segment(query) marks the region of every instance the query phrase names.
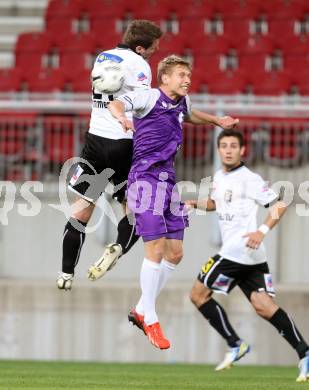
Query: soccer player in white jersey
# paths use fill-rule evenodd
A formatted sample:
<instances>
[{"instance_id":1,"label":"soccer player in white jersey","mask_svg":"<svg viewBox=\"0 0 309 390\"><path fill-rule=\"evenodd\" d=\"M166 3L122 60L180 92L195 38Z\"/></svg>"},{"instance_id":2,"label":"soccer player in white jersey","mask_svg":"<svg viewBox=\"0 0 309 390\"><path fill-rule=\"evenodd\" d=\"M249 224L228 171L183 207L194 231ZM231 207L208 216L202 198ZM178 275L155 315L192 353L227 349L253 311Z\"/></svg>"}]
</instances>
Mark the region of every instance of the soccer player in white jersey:
<instances>
[{"instance_id":1,"label":"soccer player in white jersey","mask_svg":"<svg viewBox=\"0 0 309 390\"><path fill-rule=\"evenodd\" d=\"M102 94L93 89L93 99L90 127L82 154L82 158L87 161L79 164L69 183L69 189L77 195L77 199L74 205L74 210L64 230L63 243L62 271L57 280L58 289L70 290L72 286L74 271L79 259L81 249L85 239L85 228L92 214L97 200L104 191L109 179L117 187L113 197L123 204L125 197L125 185L132 161L132 133L123 131L121 124L112 116L107 108L107 104L118 96L131 91L150 88L151 84L151 71L147 61L158 48L160 38L162 34L160 28L150 21L142 20L135 20L130 23L123 37L123 43L112 49L100 53L95 62L94 67L106 60L112 60L122 64L125 71L125 78L124 83L120 91L113 95ZM118 236L117 243L128 250L138 237L133 234L134 230L126 216L118 224ZM117 250L117 248L110 247L111 252Z\"/></svg>"},{"instance_id":2,"label":"soccer player in white jersey","mask_svg":"<svg viewBox=\"0 0 309 390\"><path fill-rule=\"evenodd\" d=\"M219 219L219 224L223 243L219 253L209 259L203 266L191 291L191 300L200 312L226 341L230 349L221 363L216 367L217 371L228 368L247 353L250 348L238 335L230 323L226 313L223 308L212 296L213 292L228 294L237 284L252 305L258 315L270 322L296 351L300 359L298 382L303 382L309 379L309 348L290 316L276 304L273 298L275 294L271 275L269 271L265 249L263 242L265 236L280 220L286 209L286 205L279 199L277 194L265 183L261 177L247 168L241 161L244 151L244 142L242 134L235 130L225 130L220 133L217 142L218 150L223 168L217 172L214 177L213 188L209 199L200 202L193 200L187 202L187 206L217 212ZM258 205L269 207L269 212L263 224L258 227L256 217Z\"/></svg>"}]
</instances>

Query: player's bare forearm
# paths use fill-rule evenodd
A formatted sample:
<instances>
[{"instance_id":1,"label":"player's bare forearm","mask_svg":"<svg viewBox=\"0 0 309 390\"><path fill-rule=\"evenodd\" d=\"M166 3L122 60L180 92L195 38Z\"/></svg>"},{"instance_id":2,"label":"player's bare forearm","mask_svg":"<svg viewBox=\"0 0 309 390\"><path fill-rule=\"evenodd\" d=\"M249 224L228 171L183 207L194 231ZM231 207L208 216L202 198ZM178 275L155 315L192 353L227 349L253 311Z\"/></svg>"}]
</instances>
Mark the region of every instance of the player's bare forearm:
<instances>
[{"instance_id":1,"label":"player's bare forearm","mask_svg":"<svg viewBox=\"0 0 309 390\"><path fill-rule=\"evenodd\" d=\"M132 130L134 130L132 122L125 116L125 107L124 103L118 100L116 100L111 102L107 105L108 109L111 113L118 121L121 125L125 131Z\"/></svg>"},{"instance_id":2,"label":"player's bare forearm","mask_svg":"<svg viewBox=\"0 0 309 390\"><path fill-rule=\"evenodd\" d=\"M119 119L120 117L125 115L125 108L124 103L118 100L115 100L111 102L107 105L108 109L111 113L116 119Z\"/></svg>"},{"instance_id":3,"label":"player's bare forearm","mask_svg":"<svg viewBox=\"0 0 309 390\"><path fill-rule=\"evenodd\" d=\"M187 121L194 124L212 124L216 126L218 126L224 129L230 129L234 128L239 122L239 119L235 119L229 116L219 117L194 109L192 109L191 116L185 119Z\"/></svg>"},{"instance_id":4,"label":"player's bare forearm","mask_svg":"<svg viewBox=\"0 0 309 390\"><path fill-rule=\"evenodd\" d=\"M279 201L274 204L274 205L270 207L269 213L264 223L270 229L271 229L276 225L277 225L280 220L286 211L287 210L287 206L283 201Z\"/></svg>"},{"instance_id":5,"label":"player's bare forearm","mask_svg":"<svg viewBox=\"0 0 309 390\"><path fill-rule=\"evenodd\" d=\"M204 200L199 201L197 200L188 200L185 202L186 206L192 207L193 208L202 210L207 211L215 211L216 209L216 207L215 202L211 199L206 199Z\"/></svg>"},{"instance_id":6,"label":"player's bare forearm","mask_svg":"<svg viewBox=\"0 0 309 390\"><path fill-rule=\"evenodd\" d=\"M211 124L216 125L218 124L218 120L219 118L213 115L194 109L192 109L191 116L186 119L186 121L187 121L194 124Z\"/></svg>"}]
</instances>

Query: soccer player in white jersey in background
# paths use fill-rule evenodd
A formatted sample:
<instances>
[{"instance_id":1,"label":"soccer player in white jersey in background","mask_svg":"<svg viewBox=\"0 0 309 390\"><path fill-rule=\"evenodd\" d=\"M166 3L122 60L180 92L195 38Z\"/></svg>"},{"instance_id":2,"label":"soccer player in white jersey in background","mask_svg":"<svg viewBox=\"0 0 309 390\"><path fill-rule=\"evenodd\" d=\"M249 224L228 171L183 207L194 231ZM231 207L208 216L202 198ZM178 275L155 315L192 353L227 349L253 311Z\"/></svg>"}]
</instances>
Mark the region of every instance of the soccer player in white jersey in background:
<instances>
[{"instance_id":1,"label":"soccer player in white jersey in background","mask_svg":"<svg viewBox=\"0 0 309 390\"><path fill-rule=\"evenodd\" d=\"M249 300L258 315L270 322L296 351L300 359L298 382L303 382L309 379L309 348L290 316L274 302L273 298L275 294L271 275L269 271L265 249L262 241L267 233L278 223L286 210L286 206L274 191L268 187L261 177L247 168L241 161L244 151L244 140L242 134L235 130L223 130L218 137L217 146L223 168L214 175L213 188L209 199L200 202L192 200L185 203L192 207L217 212L222 239L222 246L218 254L210 258L203 266L191 291L191 300L200 312L226 341L230 349L221 363L216 367L217 371L228 368L247 353L250 348L238 335L230 323L226 313L221 305L212 298L213 292L228 294L237 284ZM258 228L256 216L258 205L269 207L269 212L263 224Z\"/></svg>"},{"instance_id":2,"label":"soccer player in white jersey in background","mask_svg":"<svg viewBox=\"0 0 309 390\"><path fill-rule=\"evenodd\" d=\"M108 183L106 175L99 176L102 171L109 168L115 173L109 178L115 186L126 182L130 168L132 159L132 133L123 131L121 124L112 116L107 108L107 104L119 95L138 89L151 88L151 71L147 61L150 57L159 47L159 40L162 35L160 28L150 21L142 20L135 20L130 23L123 37L123 43L112 49L100 53L95 62L94 68L106 60L110 60L120 63L125 72L125 78L122 88L114 95L103 94L93 89L93 101L89 132L87 133L85 145L81 157L90 164L80 163L72 177L69 184L69 189L77 195L77 199L74 204L74 210L64 229L63 244L62 271L57 280L58 289L71 290L74 276L74 269L78 262L80 254L85 238L85 228L92 214L97 200L104 191ZM134 229L126 216L118 224L118 237L117 241L123 249L129 249L138 238L134 233ZM112 196L123 204L125 198L125 185ZM108 250L112 252L120 248L111 246Z\"/></svg>"}]
</instances>

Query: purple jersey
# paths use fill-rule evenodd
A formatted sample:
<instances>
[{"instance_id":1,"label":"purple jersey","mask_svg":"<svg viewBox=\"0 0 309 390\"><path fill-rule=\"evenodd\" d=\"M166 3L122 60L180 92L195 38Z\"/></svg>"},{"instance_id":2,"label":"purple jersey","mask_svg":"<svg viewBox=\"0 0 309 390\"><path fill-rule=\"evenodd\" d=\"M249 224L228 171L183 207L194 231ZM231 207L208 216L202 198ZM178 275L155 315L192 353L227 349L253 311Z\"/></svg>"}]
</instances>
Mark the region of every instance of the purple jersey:
<instances>
[{"instance_id":1,"label":"purple jersey","mask_svg":"<svg viewBox=\"0 0 309 390\"><path fill-rule=\"evenodd\" d=\"M172 100L159 89L150 89L141 91L133 92L123 95L117 99L122 101L125 105L126 111L134 110L133 119L135 130L133 138L133 159L131 171L144 171L153 165L162 162L167 167L172 167L175 155L182 142L182 124L184 117L191 115L189 97L183 97L177 101Z\"/></svg>"}]
</instances>

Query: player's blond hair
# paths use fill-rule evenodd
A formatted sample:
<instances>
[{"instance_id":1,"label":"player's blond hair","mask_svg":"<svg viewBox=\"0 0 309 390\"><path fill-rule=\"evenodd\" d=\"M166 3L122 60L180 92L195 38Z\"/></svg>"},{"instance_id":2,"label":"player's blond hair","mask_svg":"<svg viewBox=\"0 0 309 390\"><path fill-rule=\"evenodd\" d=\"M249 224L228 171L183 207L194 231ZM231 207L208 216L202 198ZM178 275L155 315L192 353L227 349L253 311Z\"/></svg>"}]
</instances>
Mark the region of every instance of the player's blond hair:
<instances>
[{"instance_id":1,"label":"player's blond hair","mask_svg":"<svg viewBox=\"0 0 309 390\"><path fill-rule=\"evenodd\" d=\"M190 62L176 55L170 55L159 62L157 70L157 81L159 86L162 85L162 75L167 74L171 74L172 69L176 66L179 65L186 66L191 72L192 70L192 66Z\"/></svg>"}]
</instances>

